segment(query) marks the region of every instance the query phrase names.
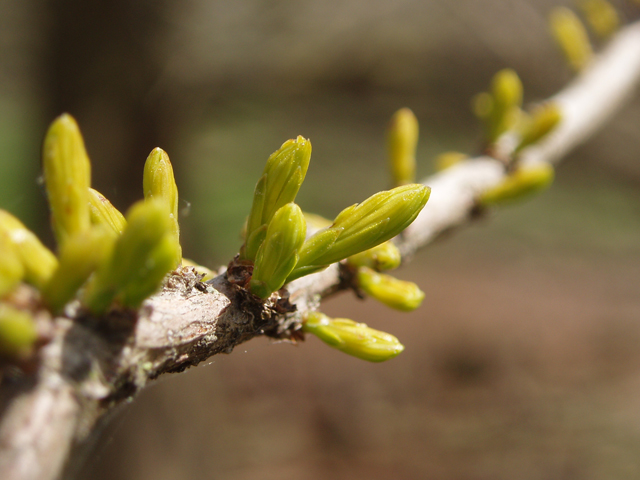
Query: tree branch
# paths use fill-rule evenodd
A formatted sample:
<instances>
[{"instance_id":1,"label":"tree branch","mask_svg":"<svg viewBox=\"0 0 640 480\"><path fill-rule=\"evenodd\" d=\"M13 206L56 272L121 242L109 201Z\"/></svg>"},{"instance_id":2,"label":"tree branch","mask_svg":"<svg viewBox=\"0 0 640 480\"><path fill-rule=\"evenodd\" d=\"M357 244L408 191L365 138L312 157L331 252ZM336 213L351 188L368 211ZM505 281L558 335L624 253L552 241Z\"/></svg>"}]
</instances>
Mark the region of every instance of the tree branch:
<instances>
[{"instance_id":1,"label":"tree branch","mask_svg":"<svg viewBox=\"0 0 640 480\"><path fill-rule=\"evenodd\" d=\"M288 286L289 302L297 307L297 312L285 314L286 302L258 303L242 289L228 282L224 272L204 285L191 269L184 268L168 277L162 292L148 299L138 313L114 312L103 318L92 318L76 306L68 308L65 316L52 319L38 307L37 292L24 286L15 294L32 306L38 321L51 329L51 340L39 350L37 370L25 375L5 375L0 392L0 478L7 480L52 480L60 477L77 447L89 437L101 417L145 386L148 381L168 372L179 372L216 354L231 352L235 346L258 335L268 335L279 338L294 338L304 312L318 308L321 298L350 287L343 279L340 266L333 265L323 272L296 280ZM563 121L544 141L522 152L520 162L555 162L601 127L633 93L640 80L640 24L634 24L621 31L586 71L565 89L550 99L560 105ZM457 165L425 180L432 189L431 199L419 217L396 241L404 256L410 255L442 233L470 222L480 193L499 184L508 175L503 162L484 156ZM512 154L513 142L507 135L501 139L498 146L501 156Z\"/></svg>"}]
</instances>

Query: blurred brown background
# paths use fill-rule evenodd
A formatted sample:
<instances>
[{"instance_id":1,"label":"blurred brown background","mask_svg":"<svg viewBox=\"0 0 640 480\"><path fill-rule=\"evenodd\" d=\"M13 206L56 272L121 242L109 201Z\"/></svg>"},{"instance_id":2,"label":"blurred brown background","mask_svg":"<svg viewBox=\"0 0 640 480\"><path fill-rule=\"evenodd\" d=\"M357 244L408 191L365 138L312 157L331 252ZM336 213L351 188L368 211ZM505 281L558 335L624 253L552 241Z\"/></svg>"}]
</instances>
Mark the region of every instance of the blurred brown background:
<instances>
[{"instance_id":1,"label":"blurred brown background","mask_svg":"<svg viewBox=\"0 0 640 480\"><path fill-rule=\"evenodd\" d=\"M606 129L566 159L551 190L528 203L501 210L498 215L429 247L397 275L419 282L427 294L423 307L411 314L398 314L369 300L362 302L346 295L324 304L325 313L356 319L399 336L407 350L388 364L369 364L331 350L312 337L298 347L257 339L184 374L162 378L115 416L77 474L78 479L357 479L635 479L640 477L640 308L638 297L640 238L640 101L628 105ZM410 106L421 122L420 175L431 172L433 155L450 148L474 153L481 133L469 109L470 96L484 89L498 68L516 68L524 83L526 102L546 97L563 86L572 77L548 35L546 19L551 6L572 2L549 0L325 0L154 1L2 0L0 4L0 206L19 215L45 239L50 239L42 191L38 184L40 143L47 124L63 110L73 114L81 126L93 164L93 184L123 210L140 197L143 160L155 145L165 148L172 159L181 193L183 244L187 255L211 267L226 263L239 247L238 232L250 205L252 189L268 155L287 139L301 134L313 140L313 160L298 200L303 208L329 216L387 186L383 134L388 117L399 107ZM639 16L629 3L619 2L627 21Z\"/></svg>"}]
</instances>

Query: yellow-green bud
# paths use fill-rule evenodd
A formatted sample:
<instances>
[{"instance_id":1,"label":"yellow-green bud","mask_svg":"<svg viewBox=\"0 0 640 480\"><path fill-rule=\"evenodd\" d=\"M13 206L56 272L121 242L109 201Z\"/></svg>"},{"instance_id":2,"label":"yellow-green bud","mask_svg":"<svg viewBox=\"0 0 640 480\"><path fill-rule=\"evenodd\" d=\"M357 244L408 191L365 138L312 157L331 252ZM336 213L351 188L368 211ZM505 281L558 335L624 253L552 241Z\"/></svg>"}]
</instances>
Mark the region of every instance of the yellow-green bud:
<instances>
[{"instance_id":1,"label":"yellow-green bud","mask_svg":"<svg viewBox=\"0 0 640 480\"><path fill-rule=\"evenodd\" d=\"M348 264L355 267L368 267L378 271L389 270L397 268L401 263L401 254L397 247L389 240L377 246L349 257L347 260Z\"/></svg>"},{"instance_id":2,"label":"yellow-green bud","mask_svg":"<svg viewBox=\"0 0 640 480\"><path fill-rule=\"evenodd\" d=\"M59 312L71 300L93 272L103 263L111 251L116 237L113 231L106 226L100 225L92 228L84 232L80 232L68 238L60 249L58 267L51 278L43 288L42 293L45 302L53 312Z\"/></svg>"},{"instance_id":3,"label":"yellow-green bud","mask_svg":"<svg viewBox=\"0 0 640 480\"><path fill-rule=\"evenodd\" d=\"M612 35L618 28L620 23L620 19L616 9L608 0L582 0L579 4L588 23L596 34L602 38L606 38Z\"/></svg>"},{"instance_id":4,"label":"yellow-green bud","mask_svg":"<svg viewBox=\"0 0 640 480\"><path fill-rule=\"evenodd\" d=\"M16 251L13 245L7 236L0 234L0 298L14 289L20 282L24 275L24 268Z\"/></svg>"},{"instance_id":5,"label":"yellow-green bud","mask_svg":"<svg viewBox=\"0 0 640 480\"><path fill-rule=\"evenodd\" d=\"M394 186L398 186L408 184L415 182L415 177L416 163L415 156L419 133L419 127L417 119L412 111L408 108L402 108L395 113L392 118L387 133L387 144L390 168Z\"/></svg>"},{"instance_id":6,"label":"yellow-green bud","mask_svg":"<svg viewBox=\"0 0 640 480\"><path fill-rule=\"evenodd\" d=\"M78 125L70 115L64 113L52 123L45 137L43 148L43 164L44 176L51 213L51 219L54 232L59 245L69 236L88 229L90 225L89 208L89 197L88 190L90 186L91 170L90 163Z\"/></svg>"},{"instance_id":7,"label":"yellow-green bud","mask_svg":"<svg viewBox=\"0 0 640 480\"><path fill-rule=\"evenodd\" d=\"M495 74L492 81L492 105L491 112L487 120L488 134L488 139L490 143L495 142L500 135L513 128L518 120L520 109L522 102L522 84L516 72L511 69L503 69Z\"/></svg>"},{"instance_id":8,"label":"yellow-green bud","mask_svg":"<svg viewBox=\"0 0 640 480\"><path fill-rule=\"evenodd\" d=\"M200 265L191 259L183 258L182 261L183 266L187 267L191 267L195 269L196 273L200 274L205 276L200 280L204 282L213 279L217 274L205 266Z\"/></svg>"},{"instance_id":9,"label":"yellow-green bud","mask_svg":"<svg viewBox=\"0 0 640 480\"><path fill-rule=\"evenodd\" d=\"M515 150L516 153L529 146L538 142L554 129L562 119L562 115L558 105L551 103L547 103L539 106L530 114L521 128L521 136L520 141Z\"/></svg>"},{"instance_id":10,"label":"yellow-green bud","mask_svg":"<svg viewBox=\"0 0 640 480\"><path fill-rule=\"evenodd\" d=\"M166 213L166 204L162 201L150 200L138 202L131 207L126 216L127 225L122 234L117 239L109 257L100 265L84 291L83 302L92 312L99 314L107 310L116 297L126 306L135 307L159 287L163 278L174 266L171 262L167 262L167 255L175 255L177 248L173 234L171 221Z\"/></svg>"},{"instance_id":11,"label":"yellow-green bud","mask_svg":"<svg viewBox=\"0 0 640 480\"><path fill-rule=\"evenodd\" d=\"M435 167L437 171L441 171L459 163L464 160L468 158L468 155L460 152L454 151L449 151L439 154L435 159Z\"/></svg>"},{"instance_id":12,"label":"yellow-green bud","mask_svg":"<svg viewBox=\"0 0 640 480\"><path fill-rule=\"evenodd\" d=\"M306 224L303 213L295 203L289 203L277 210L268 226L265 238L257 253L252 277L250 283L250 289L252 293L262 298L267 298L274 292L281 288L298 261L298 252L305 239L306 233Z\"/></svg>"},{"instance_id":13,"label":"yellow-green bud","mask_svg":"<svg viewBox=\"0 0 640 480\"><path fill-rule=\"evenodd\" d=\"M574 71L580 71L588 64L593 55L592 48L585 27L575 13L564 7L557 7L552 10L550 17L550 24L553 35L556 41L563 52L568 62Z\"/></svg>"},{"instance_id":14,"label":"yellow-green bud","mask_svg":"<svg viewBox=\"0 0 640 480\"><path fill-rule=\"evenodd\" d=\"M6 211L0 209L0 235L4 236L12 244L17 255L24 269L24 280L38 288L42 288L50 278L59 263L51 251L44 246L35 235L29 230L15 217Z\"/></svg>"},{"instance_id":15,"label":"yellow-green bud","mask_svg":"<svg viewBox=\"0 0 640 480\"><path fill-rule=\"evenodd\" d=\"M395 357L403 351L404 347L393 335L370 328L365 323L357 323L351 320L340 318L332 319L319 312L309 312L302 327L304 331L315 335L329 345L343 352L361 359L373 362L381 362Z\"/></svg>"},{"instance_id":16,"label":"yellow-green bud","mask_svg":"<svg viewBox=\"0 0 640 480\"><path fill-rule=\"evenodd\" d=\"M305 269L321 268L378 245L394 237L404 230L418 215L428 200L431 188L418 184L410 184L387 191L378 192L361 203L353 205L343 210L336 218L332 226L315 234L304 243L301 249L298 264L287 281L308 274Z\"/></svg>"},{"instance_id":17,"label":"yellow-green bud","mask_svg":"<svg viewBox=\"0 0 640 480\"><path fill-rule=\"evenodd\" d=\"M389 275L376 272L369 268L363 267L358 270L358 284L361 289L370 296L392 308L403 311L412 311L419 307L424 299L425 295L415 283L397 279Z\"/></svg>"},{"instance_id":18,"label":"yellow-green bud","mask_svg":"<svg viewBox=\"0 0 640 480\"><path fill-rule=\"evenodd\" d=\"M166 275L175 268L175 258L178 247L172 234L167 234L161 238L157 245L150 250L147 256L145 263L139 266L137 270L133 271L130 279L119 291L117 298L123 306L136 309L139 308L143 301L157 291L161 286Z\"/></svg>"},{"instance_id":19,"label":"yellow-green bud","mask_svg":"<svg viewBox=\"0 0 640 480\"><path fill-rule=\"evenodd\" d=\"M246 242L240 253L243 259L254 260L266 232L266 227L277 210L288 203L293 202L305 177L309 164L311 152L311 143L299 135L296 140L288 140L281 147L269 157L262 176L258 182L255 189L252 208L247 222L246 235Z\"/></svg>"},{"instance_id":20,"label":"yellow-green bud","mask_svg":"<svg viewBox=\"0 0 640 480\"><path fill-rule=\"evenodd\" d=\"M126 221L122 213L113 206L110 201L99 192L89 187L89 196L90 218L92 225L103 225L112 229L116 234L120 234L126 226Z\"/></svg>"},{"instance_id":21,"label":"yellow-green bud","mask_svg":"<svg viewBox=\"0 0 640 480\"><path fill-rule=\"evenodd\" d=\"M143 186L144 196L146 200L156 199L165 202L171 222L175 242L178 246L177 253L173 267L174 268L181 264L182 254L179 242L178 203L178 191L174 177L172 166L168 156L165 151L159 148L155 148L148 157L145 164L143 176Z\"/></svg>"},{"instance_id":22,"label":"yellow-green bud","mask_svg":"<svg viewBox=\"0 0 640 480\"><path fill-rule=\"evenodd\" d=\"M6 304L0 303L0 355L6 357L17 359L28 357L37 339L37 332L34 320L29 313L14 308Z\"/></svg>"},{"instance_id":23,"label":"yellow-green bud","mask_svg":"<svg viewBox=\"0 0 640 480\"><path fill-rule=\"evenodd\" d=\"M488 206L509 203L517 201L547 188L552 183L554 176L554 169L549 163L541 163L532 166L524 167L520 167L512 173L499 185L483 193L479 199L479 204L483 206Z\"/></svg>"}]
</instances>

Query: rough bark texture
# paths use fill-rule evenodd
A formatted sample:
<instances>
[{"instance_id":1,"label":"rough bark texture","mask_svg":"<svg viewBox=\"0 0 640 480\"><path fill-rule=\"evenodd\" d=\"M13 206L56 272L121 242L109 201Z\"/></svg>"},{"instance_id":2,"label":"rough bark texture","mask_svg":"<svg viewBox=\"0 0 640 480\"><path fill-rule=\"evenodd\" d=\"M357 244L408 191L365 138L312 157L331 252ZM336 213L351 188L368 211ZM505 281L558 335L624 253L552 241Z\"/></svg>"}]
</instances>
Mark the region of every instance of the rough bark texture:
<instances>
[{"instance_id":1,"label":"rough bark texture","mask_svg":"<svg viewBox=\"0 0 640 480\"><path fill-rule=\"evenodd\" d=\"M36 292L24 286L15 296L32 308L40 323L49 329L50 340L39 350L37 364L32 373L20 375L5 375L0 393L0 478L7 480L42 480L59 478L69 464L75 449L89 438L101 417L144 387L148 381L168 372L179 372L216 354L231 352L235 346L258 335L295 339L302 315L307 311L316 309L322 298L348 287L337 264L322 272L299 279L288 286L289 298L260 304L239 287L228 282L225 272L204 285L191 269L185 268L170 276L161 292L147 300L137 314L115 312L104 318L93 318L77 308L68 308L65 316L52 319L38 308ZM640 24L634 24L622 31L586 72L551 100L559 102L564 120L553 134L521 155L521 162L555 162L601 126L636 89L640 76ZM424 181L433 189L431 199L419 217L396 241L406 258L444 232L469 222L476 210L476 199L480 193L500 183L507 173L503 163L488 156L459 164ZM509 155L512 142L506 137L500 141L501 155ZM288 305L296 305L296 312L286 313Z\"/></svg>"}]
</instances>

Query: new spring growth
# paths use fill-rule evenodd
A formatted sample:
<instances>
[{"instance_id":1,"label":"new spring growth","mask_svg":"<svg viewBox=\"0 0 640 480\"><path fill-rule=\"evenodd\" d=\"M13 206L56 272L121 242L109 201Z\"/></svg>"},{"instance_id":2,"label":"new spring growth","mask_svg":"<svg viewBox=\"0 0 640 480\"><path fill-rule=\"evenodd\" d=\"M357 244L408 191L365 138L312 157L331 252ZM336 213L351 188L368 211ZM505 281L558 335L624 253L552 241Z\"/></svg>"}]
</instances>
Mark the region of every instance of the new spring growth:
<instances>
[{"instance_id":1,"label":"new spring growth","mask_svg":"<svg viewBox=\"0 0 640 480\"><path fill-rule=\"evenodd\" d=\"M172 224L166 212L166 204L160 200L149 200L135 203L126 215L127 225L121 236L118 237L112 250L106 259L100 265L86 287L82 301L91 311L97 314L104 313L115 299L125 307L138 308L143 300L155 292L160 286L165 275L173 269L177 250Z\"/></svg>"},{"instance_id":2,"label":"new spring growth","mask_svg":"<svg viewBox=\"0 0 640 480\"><path fill-rule=\"evenodd\" d=\"M395 269L401 264L401 254L397 247L389 240L377 246L349 257L346 262L353 267L368 267L377 271L383 271Z\"/></svg>"},{"instance_id":3,"label":"new spring growth","mask_svg":"<svg viewBox=\"0 0 640 480\"><path fill-rule=\"evenodd\" d=\"M53 312L59 312L69 301L73 299L78 291L89 277L107 257L113 246L116 236L112 230L105 226L99 225L69 237L60 248L59 255L59 265L50 279L42 289L42 295L45 302Z\"/></svg>"},{"instance_id":4,"label":"new spring growth","mask_svg":"<svg viewBox=\"0 0 640 480\"><path fill-rule=\"evenodd\" d=\"M419 127L417 119L412 111L406 107L397 111L392 117L387 133L387 144L390 168L394 186L399 186L415 182L415 177L416 163L415 156L419 133Z\"/></svg>"},{"instance_id":5,"label":"new spring growth","mask_svg":"<svg viewBox=\"0 0 640 480\"><path fill-rule=\"evenodd\" d=\"M35 235L29 230L15 217L4 210L0 210L0 235L6 238L11 244L24 270L24 280L38 288L42 288L48 281L58 265L58 261L51 251L46 248Z\"/></svg>"},{"instance_id":6,"label":"new spring growth","mask_svg":"<svg viewBox=\"0 0 640 480\"><path fill-rule=\"evenodd\" d=\"M617 11L613 5L607 0L582 0L579 5L588 23L594 32L601 38L607 38L613 34L618 28L620 23L620 19Z\"/></svg>"},{"instance_id":7,"label":"new spring growth","mask_svg":"<svg viewBox=\"0 0 640 480\"><path fill-rule=\"evenodd\" d=\"M0 234L0 299L15 288L21 281L24 275L24 268L12 243L5 235Z\"/></svg>"},{"instance_id":8,"label":"new spring growth","mask_svg":"<svg viewBox=\"0 0 640 480\"><path fill-rule=\"evenodd\" d=\"M34 320L28 313L14 308L0 302L0 356L15 359L21 359L29 356L37 339L37 332Z\"/></svg>"},{"instance_id":9,"label":"new spring growth","mask_svg":"<svg viewBox=\"0 0 640 480\"><path fill-rule=\"evenodd\" d=\"M58 245L62 245L68 237L88 229L90 225L89 208L89 192L91 171L89 159L87 155L82 137L77 124L69 114L63 114L52 123L45 137L43 148L43 166L45 183L51 212L51 221Z\"/></svg>"},{"instance_id":10,"label":"new spring growth","mask_svg":"<svg viewBox=\"0 0 640 480\"><path fill-rule=\"evenodd\" d=\"M552 183L554 176L554 169L549 163L541 163L536 165L526 166L520 166L513 172L499 185L483 193L479 199L479 204L483 206L489 206L515 202L546 189Z\"/></svg>"},{"instance_id":11,"label":"new spring growth","mask_svg":"<svg viewBox=\"0 0 640 480\"><path fill-rule=\"evenodd\" d=\"M309 312L303 324L303 331L313 334L329 345L343 352L361 359L373 362L381 362L395 357L403 351L404 347L393 335L370 328L365 323L357 323L351 320L340 318L332 319L319 312Z\"/></svg>"},{"instance_id":12,"label":"new spring growth","mask_svg":"<svg viewBox=\"0 0 640 480\"><path fill-rule=\"evenodd\" d=\"M295 203L288 203L276 211L268 226L265 238L257 252L253 273L250 283L250 289L252 293L264 299L268 298L273 292L281 288L298 261L298 252L305 239L306 233L306 224L303 213Z\"/></svg>"},{"instance_id":13,"label":"new spring growth","mask_svg":"<svg viewBox=\"0 0 640 480\"><path fill-rule=\"evenodd\" d=\"M585 27L575 13L564 7L557 7L551 11L550 20L550 24L552 33L573 71L581 71L589 62L593 55L592 48Z\"/></svg>"},{"instance_id":14,"label":"new spring growth","mask_svg":"<svg viewBox=\"0 0 640 480\"><path fill-rule=\"evenodd\" d=\"M119 235L124 229L126 225L126 221L122 213L113 206L109 200L96 190L89 188L89 198L90 218L92 225L102 225L109 228Z\"/></svg>"},{"instance_id":15,"label":"new spring growth","mask_svg":"<svg viewBox=\"0 0 640 480\"><path fill-rule=\"evenodd\" d=\"M311 142L299 135L296 140L288 140L275 152L269 157L262 176L256 185L250 214L247 222L246 239L240 253L241 259L255 260L258 249L264 239L268 225L277 210L287 204L293 202L304 179L308 168L311 152Z\"/></svg>"},{"instance_id":16,"label":"new spring growth","mask_svg":"<svg viewBox=\"0 0 640 480\"><path fill-rule=\"evenodd\" d=\"M517 153L529 146L538 142L554 129L561 120L562 116L559 108L556 104L550 103L545 103L535 108L529 116L525 117L520 128L520 140L514 152Z\"/></svg>"},{"instance_id":17,"label":"new spring growth","mask_svg":"<svg viewBox=\"0 0 640 480\"><path fill-rule=\"evenodd\" d=\"M425 295L415 283L397 279L389 275L383 274L366 267L363 267L358 270L357 276L358 280L358 285L365 293L386 305L392 308L403 311L412 311L419 307L424 299Z\"/></svg>"},{"instance_id":18,"label":"new spring growth","mask_svg":"<svg viewBox=\"0 0 640 480\"><path fill-rule=\"evenodd\" d=\"M182 253L179 241L178 206L178 190L175 181L172 167L168 155L161 148L155 148L148 157L145 164L143 176L143 185L144 197L147 201L153 199L162 201L165 205L172 226L171 230L174 237L177 248L174 268L181 264L182 257Z\"/></svg>"},{"instance_id":19,"label":"new spring growth","mask_svg":"<svg viewBox=\"0 0 640 480\"><path fill-rule=\"evenodd\" d=\"M320 231L305 241L300 251L298 263L287 281L318 271L333 263L374 247L396 236L412 223L425 205L430 195L430 188L419 184L411 184L385 191L379 192L359 204L353 205L343 210L335 219L332 226Z\"/></svg>"},{"instance_id":20,"label":"new spring growth","mask_svg":"<svg viewBox=\"0 0 640 480\"><path fill-rule=\"evenodd\" d=\"M517 74L512 69L505 69L496 73L492 80L491 89L490 93L481 93L474 98L473 110L475 114L485 122L487 138L489 144L495 143L498 138L504 133L514 127L519 118L522 101L522 84Z\"/></svg>"}]
</instances>

